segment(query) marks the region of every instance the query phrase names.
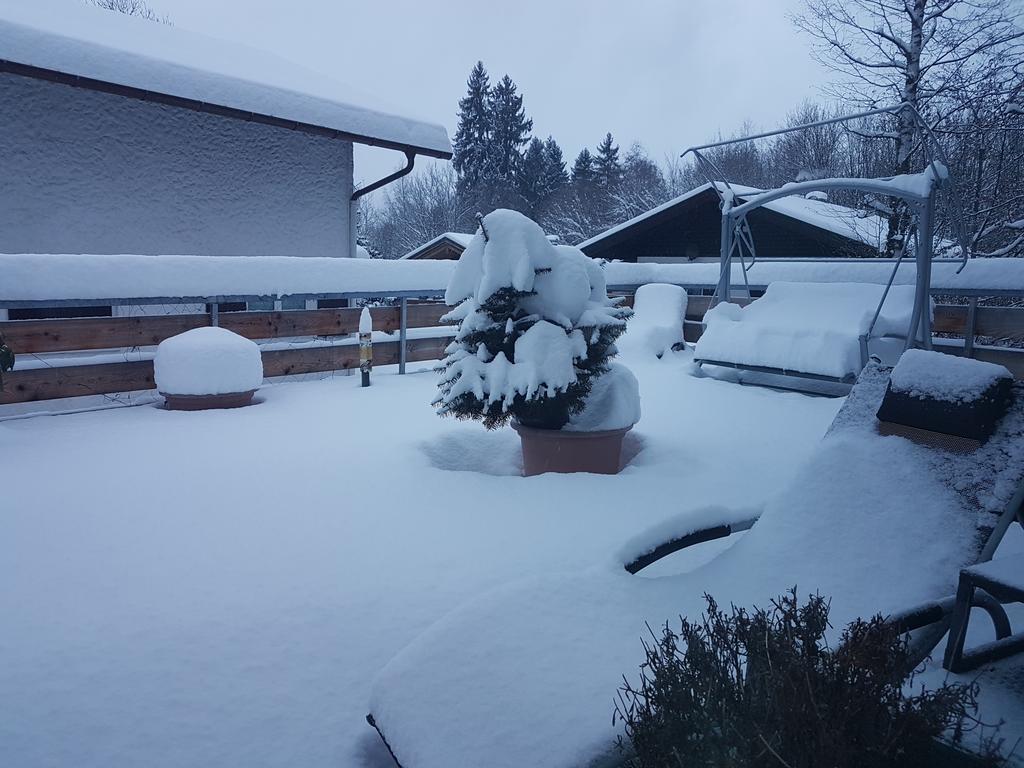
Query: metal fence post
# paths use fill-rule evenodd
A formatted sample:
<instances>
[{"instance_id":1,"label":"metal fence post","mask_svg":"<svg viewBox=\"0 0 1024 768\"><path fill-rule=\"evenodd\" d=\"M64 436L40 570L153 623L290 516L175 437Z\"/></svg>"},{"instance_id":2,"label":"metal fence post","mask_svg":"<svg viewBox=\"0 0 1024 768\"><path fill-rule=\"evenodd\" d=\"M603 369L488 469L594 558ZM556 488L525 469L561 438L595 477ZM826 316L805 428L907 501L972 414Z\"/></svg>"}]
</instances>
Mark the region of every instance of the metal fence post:
<instances>
[{"instance_id":1,"label":"metal fence post","mask_svg":"<svg viewBox=\"0 0 1024 768\"><path fill-rule=\"evenodd\" d=\"M964 346L965 356L969 358L973 357L974 353L974 348L976 328L977 296L971 296L968 301L967 318L965 332L965 341Z\"/></svg>"},{"instance_id":2,"label":"metal fence post","mask_svg":"<svg viewBox=\"0 0 1024 768\"><path fill-rule=\"evenodd\" d=\"M215 327L219 327L219 304L213 301L210 305L210 322L211 326Z\"/></svg>"},{"instance_id":3,"label":"metal fence post","mask_svg":"<svg viewBox=\"0 0 1024 768\"><path fill-rule=\"evenodd\" d=\"M407 351L406 347L407 339L407 298L401 297L400 302L399 356L399 374L403 376L406 372Z\"/></svg>"}]
</instances>

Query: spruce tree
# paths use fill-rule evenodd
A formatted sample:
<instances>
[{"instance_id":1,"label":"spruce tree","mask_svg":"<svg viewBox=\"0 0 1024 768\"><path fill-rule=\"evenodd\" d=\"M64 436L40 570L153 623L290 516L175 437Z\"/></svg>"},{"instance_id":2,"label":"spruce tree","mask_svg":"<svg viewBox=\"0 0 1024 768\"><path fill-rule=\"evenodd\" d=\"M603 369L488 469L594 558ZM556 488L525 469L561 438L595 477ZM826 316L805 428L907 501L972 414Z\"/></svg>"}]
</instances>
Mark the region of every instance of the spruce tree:
<instances>
[{"instance_id":1,"label":"spruce tree","mask_svg":"<svg viewBox=\"0 0 1024 768\"><path fill-rule=\"evenodd\" d=\"M612 134L609 132L597 148L597 153L594 163L597 184L606 189L614 189L622 178L622 167L619 157L619 147L614 144Z\"/></svg>"},{"instance_id":2,"label":"spruce tree","mask_svg":"<svg viewBox=\"0 0 1024 768\"><path fill-rule=\"evenodd\" d=\"M507 182L515 182L522 163L522 150L529 140L533 124L532 119L527 118L523 105L523 98L517 91L517 87L507 74L491 90L488 102L491 121L490 147L492 154L493 167L489 169L492 179Z\"/></svg>"},{"instance_id":3,"label":"spruce tree","mask_svg":"<svg viewBox=\"0 0 1024 768\"><path fill-rule=\"evenodd\" d=\"M575 185L580 186L588 185L594 182L596 175L594 157L587 148L583 148L577 156L574 162L572 170L572 180Z\"/></svg>"},{"instance_id":4,"label":"spruce tree","mask_svg":"<svg viewBox=\"0 0 1024 768\"><path fill-rule=\"evenodd\" d=\"M453 144L453 165L460 178L459 182L461 187L473 187L484 177L488 163L489 146L492 132L491 109L491 89L488 75L481 60L474 67L467 82L467 94L459 102L459 122Z\"/></svg>"},{"instance_id":5,"label":"spruce tree","mask_svg":"<svg viewBox=\"0 0 1024 768\"><path fill-rule=\"evenodd\" d=\"M533 211L546 199L548 193L545 187L546 166L545 143L535 136L528 146L523 158L518 177L518 184L521 195Z\"/></svg>"},{"instance_id":6,"label":"spruce tree","mask_svg":"<svg viewBox=\"0 0 1024 768\"><path fill-rule=\"evenodd\" d=\"M568 176L562 151L553 137L549 136L544 143L544 169L542 186L548 197L556 194L562 190L568 182Z\"/></svg>"}]
</instances>

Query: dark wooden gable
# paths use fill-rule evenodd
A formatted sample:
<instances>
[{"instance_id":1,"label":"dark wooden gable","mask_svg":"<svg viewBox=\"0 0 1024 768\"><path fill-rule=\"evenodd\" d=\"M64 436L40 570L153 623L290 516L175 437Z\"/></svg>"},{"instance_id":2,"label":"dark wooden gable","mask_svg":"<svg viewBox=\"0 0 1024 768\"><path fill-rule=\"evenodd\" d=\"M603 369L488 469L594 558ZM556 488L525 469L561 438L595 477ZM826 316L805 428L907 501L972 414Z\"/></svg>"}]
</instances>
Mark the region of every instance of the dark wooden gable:
<instances>
[{"instance_id":1,"label":"dark wooden gable","mask_svg":"<svg viewBox=\"0 0 1024 768\"><path fill-rule=\"evenodd\" d=\"M583 248L590 257L635 262L639 259L668 258L684 260L719 258L721 217L718 195L709 188L693 196ZM803 258L864 257L879 256L876 248L766 208L751 211L748 217L757 255L766 258Z\"/></svg>"}]
</instances>

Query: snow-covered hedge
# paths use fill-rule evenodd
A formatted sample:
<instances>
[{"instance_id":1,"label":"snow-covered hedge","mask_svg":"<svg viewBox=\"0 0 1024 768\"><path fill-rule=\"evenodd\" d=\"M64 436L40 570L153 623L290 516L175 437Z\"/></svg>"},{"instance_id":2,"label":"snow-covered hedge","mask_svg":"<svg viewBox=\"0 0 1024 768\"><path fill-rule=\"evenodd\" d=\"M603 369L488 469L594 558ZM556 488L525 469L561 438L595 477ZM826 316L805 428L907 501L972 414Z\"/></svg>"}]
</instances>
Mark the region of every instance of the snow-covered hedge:
<instances>
[{"instance_id":1,"label":"snow-covered hedge","mask_svg":"<svg viewBox=\"0 0 1024 768\"><path fill-rule=\"evenodd\" d=\"M263 380L263 370L260 349L256 343L226 329L217 327L203 327L194 329L167 339L159 344L154 361L154 375L157 388L161 393L177 395L211 395L247 392L259 389Z\"/></svg>"},{"instance_id":2,"label":"snow-covered hedge","mask_svg":"<svg viewBox=\"0 0 1024 768\"><path fill-rule=\"evenodd\" d=\"M513 417L527 426L555 429L565 426L571 415L581 413L596 378L608 371L608 358L614 354L614 340L622 333L631 311L607 296L605 277L599 264L574 247L553 245L535 222L512 210L496 210L481 220L481 227L458 262L446 291L445 302L456 307L443 318L460 326L440 366L439 395L435 403L441 415L481 419L489 429L501 425Z\"/></svg>"}]
</instances>

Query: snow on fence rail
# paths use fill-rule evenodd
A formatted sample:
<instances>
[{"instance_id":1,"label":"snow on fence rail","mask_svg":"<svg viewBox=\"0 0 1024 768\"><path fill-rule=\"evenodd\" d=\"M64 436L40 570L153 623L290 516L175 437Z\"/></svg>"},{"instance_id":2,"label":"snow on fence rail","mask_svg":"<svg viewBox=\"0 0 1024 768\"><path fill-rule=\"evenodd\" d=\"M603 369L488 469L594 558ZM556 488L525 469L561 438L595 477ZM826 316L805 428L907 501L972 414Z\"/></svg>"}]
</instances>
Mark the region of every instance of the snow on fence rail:
<instances>
[{"instance_id":1,"label":"snow on fence rail","mask_svg":"<svg viewBox=\"0 0 1024 768\"><path fill-rule=\"evenodd\" d=\"M317 339L321 342L263 346L263 365L267 377L326 372L359 367L358 348L348 336L358 330L359 308L241 312L152 316L0 321L0 333L22 361L32 361L35 355L81 351L149 347L181 332L215 323L253 340ZM0 394L0 405L85 395L101 395L150 389L154 386L151 360L120 361L68 365L56 363L24 368L20 365L4 376L6 388ZM1024 349L976 345L975 335L1017 342L1024 342L1024 308L978 306L975 298L966 305L938 305L935 313L934 332L960 336L964 339L935 339L938 349L1005 365L1019 378L1024 378ZM419 338L407 338L407 329L436 329L447 307L439 303L417 303L403 300L400 306L372 308L375 331L398 332L397 340L374 343L374 364L383 365L439 359L450 337L437 329ZM697 341L702 330L701 321L710 304L711 297L695 295L688 302L683 334L688 342Z\"/></svg>"},{"instance_id":2,"label":"snow on fence rail","mask_svg":"<svg viewBox=\"0 0 1024 768\"><path fill-rule=\"evenodd\" d=\"M455 266L452 261L353 259L304 257L256 257L0 254L0 308L47 306L62 303L120 305L246 301L291 298L311 300L379 295L400 296L441 296ZM762 289L773 281L886 283L893 269L892 261L871 259L815 260L761 260L751 267L745 278L752 288ZM934 293L969 295L1024 295L1024 259L973 259L959 275L959 262L941 261L934 263L932 280ZM653 282L675 283L693 292L712 289L719 281L718 263L688 263L676 264L611 262L605 265L607 281L612 288L637 286ZM903 262L895 278L895 284L912 284L915 278L915 265ZM733 267L733 284L738 287L745 285L741 266Z\"/></svg>"}]
</instances>

